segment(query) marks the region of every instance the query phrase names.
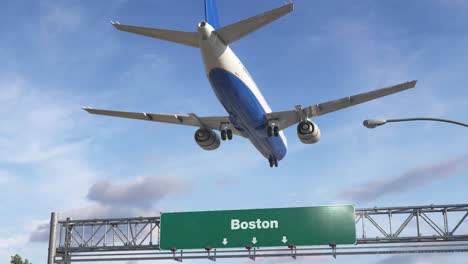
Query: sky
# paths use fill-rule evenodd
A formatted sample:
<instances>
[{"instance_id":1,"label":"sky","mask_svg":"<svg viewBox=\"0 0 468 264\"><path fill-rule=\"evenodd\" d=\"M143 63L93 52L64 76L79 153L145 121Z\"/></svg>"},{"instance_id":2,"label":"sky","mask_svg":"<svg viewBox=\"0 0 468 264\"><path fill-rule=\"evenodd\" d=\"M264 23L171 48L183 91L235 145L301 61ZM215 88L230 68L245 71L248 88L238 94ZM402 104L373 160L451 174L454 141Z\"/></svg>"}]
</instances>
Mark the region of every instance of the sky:
<instances>
[{"instance_id":1,"label":"sky","mask_svg":"<svg viewBox=\"0 0 468 264\"><path fill-rule=\"evenodd\" d=\"M80 108L84 106L121 110L158 113L196 113L200 116L226 115L206 79L199 50L115 30L110 24L111 20L133 25L192 31L203 17L203 1L130 1L126 0L106 1L5 1L0 8L0 185L0 258L4 263L16 252L36 263L44 263L47 256L47 224L52 211L60 213L60 217L87 218L121 216L159 215L159 212L286 207L338 204L353 204L360 207L466 203L466 187L468 183L468 134L465 127L433 122L392 123L372 130L362 127L362 120L369 118L437 117L467 122L468 90L468 2L456 0L398 1L316 1L296 0L294 12L232 45L234 51L249 70L273 111L292 110L296 104L311 105L416 79L418 83L414 89L313 119L322 131L321 141L313 145L301 145L294 128L285 130L289 148L287 156L274 170L247 140L237 137L211 152L203 151L193 140L194 128L90 115ZM463 263L466 256L458 254L443 255L359 256L337 258L333 263ZM221 25L226 25L282 5L283 1L220 1L218 6ZM329 258L304 258L298 262L329 263ZM291 263L289 259L265 261Z\"/></svg>"}]
</instances>

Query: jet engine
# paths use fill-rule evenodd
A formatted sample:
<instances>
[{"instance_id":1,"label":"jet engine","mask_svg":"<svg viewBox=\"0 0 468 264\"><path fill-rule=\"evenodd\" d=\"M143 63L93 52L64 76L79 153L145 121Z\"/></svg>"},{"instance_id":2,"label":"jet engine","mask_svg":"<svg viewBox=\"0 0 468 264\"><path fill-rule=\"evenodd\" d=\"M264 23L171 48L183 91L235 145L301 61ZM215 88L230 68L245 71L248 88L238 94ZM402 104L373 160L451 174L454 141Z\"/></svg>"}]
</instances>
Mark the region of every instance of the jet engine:
<instances>
[{"instance_id":1,"label":"jet engine","mask_svg":"<svg viewBox=\"0 0 468 264\"><path fill-rule=\"evenodd\" d=\"M220 139L218 135L213 131L209 129L201 128L195 132L195 133L194 137L196 142L199 146L205 150L213 150L217 149L220 145Z\"/></svg>"},{"instance_id":2,"label":"jet engine","mask_svg":"<svg viewBox=\"0 0 468 264\"><path fill-rule=\"evenodd\" d=\"M318 142L320 139L320 131L318 126L311 121L307 120L299 123L297 127L297 134L302 143L307 144L312 144Z\"/></svg>"}]
</instances>

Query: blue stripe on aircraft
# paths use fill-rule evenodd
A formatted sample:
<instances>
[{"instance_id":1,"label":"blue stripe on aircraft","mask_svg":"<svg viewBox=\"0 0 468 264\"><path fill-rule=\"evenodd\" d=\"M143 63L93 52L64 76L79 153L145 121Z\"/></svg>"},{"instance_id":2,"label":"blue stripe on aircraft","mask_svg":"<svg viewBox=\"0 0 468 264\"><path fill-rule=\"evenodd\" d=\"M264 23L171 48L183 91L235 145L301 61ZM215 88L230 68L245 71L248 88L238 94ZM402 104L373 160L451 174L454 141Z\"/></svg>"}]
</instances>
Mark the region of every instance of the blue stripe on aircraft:
<instances>
[{"instance_id":1,"label":"blue stripe on aircraft","mask_svg":"<svg viewBox=\"0 0 468 264\"><path fill-rule=\"evenodd\" d=\"M266 113L257 98L242 80L233 74L221 68L215 68L209 72L209 78L216 95L229 114L232 123L237 130L243 131L261 153L268 159L271 155L278 160L283 159L287 152L287 148L281 137L268 137L266 131L267 122Z\"/></svg>"}]
</instances>

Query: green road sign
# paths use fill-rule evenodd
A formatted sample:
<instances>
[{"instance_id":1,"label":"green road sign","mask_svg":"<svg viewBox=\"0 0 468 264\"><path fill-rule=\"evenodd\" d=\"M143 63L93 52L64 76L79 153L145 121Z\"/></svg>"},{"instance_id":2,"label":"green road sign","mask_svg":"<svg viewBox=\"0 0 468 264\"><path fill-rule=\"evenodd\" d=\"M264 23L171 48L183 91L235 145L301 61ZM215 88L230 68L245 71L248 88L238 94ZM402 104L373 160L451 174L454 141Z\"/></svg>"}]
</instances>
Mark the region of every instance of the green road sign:
<instances>
[{"instance_id":1,"label":"green road sign","mask_svg":"<svg viewBox=\"0 0 468 264\"><path fill-rule=\"evenodd\" d=\"M326 245L332 242L339 244L356 244L355 209L353 205L344 205L342 206L329 206L307 207L264 209L192 212L161 213L160 248L166 249L236 248L249 246L254 247L263 247L286 246L291 243L296 246L309 245Z\"/></svg>"}]
</instances>

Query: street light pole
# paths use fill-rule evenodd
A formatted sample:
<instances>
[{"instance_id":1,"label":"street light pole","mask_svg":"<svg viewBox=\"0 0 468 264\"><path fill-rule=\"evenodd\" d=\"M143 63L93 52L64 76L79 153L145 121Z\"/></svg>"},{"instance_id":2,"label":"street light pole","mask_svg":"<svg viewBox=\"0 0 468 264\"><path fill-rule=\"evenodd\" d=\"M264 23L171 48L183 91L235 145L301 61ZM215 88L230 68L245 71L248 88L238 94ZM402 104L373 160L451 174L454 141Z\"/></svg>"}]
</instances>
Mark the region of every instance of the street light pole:
<instances>
[{"instance_id":1,"label":"street light pole","mask_svg":"<svg viewBox=\"0 0 468 264\"><path fill-rule=\"evenodd\" d=\"M381 119L372 119L364 120L363 125L368 128L375 128L375 127L383 125L387 123L393 122L397 122L418 121L433 121L444 122L458 125L466 127L468 127L468 124L463 123L451 120L436 118L425 118L419 117L417 118L413 118L393 119L387 119L389 120Z\"/></svg>"}]
</instances>

